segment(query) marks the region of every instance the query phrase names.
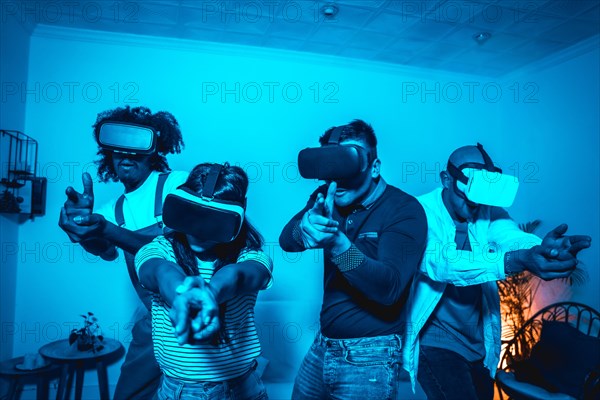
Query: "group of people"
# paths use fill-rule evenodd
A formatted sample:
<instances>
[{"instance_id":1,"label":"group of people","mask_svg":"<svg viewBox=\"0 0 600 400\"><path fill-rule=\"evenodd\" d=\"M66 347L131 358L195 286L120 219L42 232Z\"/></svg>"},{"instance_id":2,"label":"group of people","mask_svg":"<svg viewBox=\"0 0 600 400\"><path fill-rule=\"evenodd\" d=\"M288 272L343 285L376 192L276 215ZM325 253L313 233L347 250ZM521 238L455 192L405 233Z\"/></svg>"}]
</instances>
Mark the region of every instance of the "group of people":
<instances>
[{"instance_id":1,"label":"group of people","mask_svg":"<svg viewBox=\"0 0 600 400\"><path fill-rule=\"evenodd\" d=\"M440 174L443 187L416 198L389 184L381 177L376 135L370 125L359 119L351 123L326 130L319 140L321 147L303 150L298 158L302 175L326 182L311 194L305 207L294 215L282 230L279 240L282 249L291 253L322 248L324 256L324 290L319 330L300 367L293 390L292 399L397 399L401 368L408 370L414 386L417 379L429 399L493 399L493 380L500 352L500 305L496 281L525 270L545 280L568 277L577 265L577 253L592 244L589 235L566 235L566 224L555 228L542 239L521 231L504 209L517 190L494 164L482 145L460 147L450 155L446 169ZM200 163L189 173L170 170L166 155L180 152L184 143L177 120L168 112L153 113L147 107L123 107L98 114L93 133L99 146L98 175L101 182L114 181L123 183L124 194L101 208L95 207L91 175L84 173L82 193L69 186L58 225L87 251L109 261L118 257L117 247L123 250L130 278L142 302L115 392L115 399L264 399L269 398L256 369L260 345L254 321L254 309L258 292L272 285L273 262L263 250L263 238L245 217L248 178L241 168L227 164ZM485 179L491 174L499 179Z\"/></svg>"}]
</instances>

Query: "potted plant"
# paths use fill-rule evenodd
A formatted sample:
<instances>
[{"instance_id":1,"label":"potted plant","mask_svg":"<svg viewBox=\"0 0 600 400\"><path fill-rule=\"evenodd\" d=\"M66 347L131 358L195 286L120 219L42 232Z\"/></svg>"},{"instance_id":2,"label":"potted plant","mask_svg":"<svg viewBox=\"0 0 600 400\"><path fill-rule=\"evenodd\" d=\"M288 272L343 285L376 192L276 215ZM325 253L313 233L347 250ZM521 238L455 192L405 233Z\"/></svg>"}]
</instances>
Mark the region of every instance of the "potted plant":
<instances>
[{"instance_id":1,"label":"potted plant","mask_svg":"<svg viewBox=\"0 0 600 400\"><path fill-rule=\"evenodd\" d=\"M69 339L69 344L72 345L76 342L78 351L87 351L92 350L94 353L103 349L104 348L102 330L98 324L97 319L92 312L88 312L87 315L81 315L84 319L84 326L79 329L73 329L70 334Z\"/></svg>"}]
</instances>

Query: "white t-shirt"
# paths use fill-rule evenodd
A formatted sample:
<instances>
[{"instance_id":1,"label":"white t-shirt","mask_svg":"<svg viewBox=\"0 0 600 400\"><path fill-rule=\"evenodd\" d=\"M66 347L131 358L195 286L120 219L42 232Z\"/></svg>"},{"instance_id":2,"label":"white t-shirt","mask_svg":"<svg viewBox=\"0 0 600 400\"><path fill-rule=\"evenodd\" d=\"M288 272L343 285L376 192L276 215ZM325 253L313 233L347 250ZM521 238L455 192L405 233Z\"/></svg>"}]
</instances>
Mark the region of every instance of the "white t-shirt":
<instances>
[{"instance_id":1,"label":"white t-shirt","mask_svg":"<svg viewBox=\"0 0 600 400\"><path fill-rule=\"evenodd\" d=\"M123 204L123 214L125 223L122 227L133 231L147 227L156 223L162 221L162 217L156 218L154 216L155 196L158 179L161 172L153 171L139 188L129 193L124 193L125 198ZM163 203L166 196L174 191L179 186L185 182L188 176L188 172L178 171L172 171L167 178L163 190ZM115 208L118 198L104 205L94 212L104 215L106 220L112 223L116 223L115 218Z\"/></svg>"}]
</instances>

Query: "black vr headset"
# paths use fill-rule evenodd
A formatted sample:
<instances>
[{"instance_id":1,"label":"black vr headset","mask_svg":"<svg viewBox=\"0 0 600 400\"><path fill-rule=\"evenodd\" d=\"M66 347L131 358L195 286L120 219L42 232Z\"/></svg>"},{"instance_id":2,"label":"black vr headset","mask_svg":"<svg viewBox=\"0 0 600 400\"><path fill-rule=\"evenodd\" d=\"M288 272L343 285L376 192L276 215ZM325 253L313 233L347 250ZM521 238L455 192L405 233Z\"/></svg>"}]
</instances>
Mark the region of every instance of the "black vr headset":
<instances>
[{"instance_id":1,"label":"black vr headset","mask_svg":"<svg viewBox=\"0 0 600 400\"><path fill-rule=\"evenodd\" d=\"M350 179L358 175L366 170L370 163L368 151L357 145L339 145L340 137L346 127L340 126L335 128L331 134L327 144L321 147L315 148L307 148L300 151L298 157L298 163L300 175L304 178L308 179L331 180L339 180Z\"/></svg>"},{"instance_id":2,"label":"black vr headset","mask_svg":"<svg viewBox=\"0 0 600 400\"><path fill-rule=\"evenodd\" d=\"M112 121L105 121L100 124L98 141L100 146L104 149L121 153L146 155L153 154L155 150L159 133L152 128L148 126L131 123Z\"/></svg>"},{"instance_id":3,"label":"black vr headset","mask_svg":"<svg viewBox=\"0 0 600 400\"><path fill-rule=\"evenodd\" d=\"M234 240L238 235L243 224L246 204L239 202L215 199L213 195L222 165L214 164L211 168L203 187L201 194L195 193L189 189L181 186L175 191L166 197L163 207L163 222L167 228L193 236L199 241L206 242L228 243Z\"/></svg>"}]
</instances>

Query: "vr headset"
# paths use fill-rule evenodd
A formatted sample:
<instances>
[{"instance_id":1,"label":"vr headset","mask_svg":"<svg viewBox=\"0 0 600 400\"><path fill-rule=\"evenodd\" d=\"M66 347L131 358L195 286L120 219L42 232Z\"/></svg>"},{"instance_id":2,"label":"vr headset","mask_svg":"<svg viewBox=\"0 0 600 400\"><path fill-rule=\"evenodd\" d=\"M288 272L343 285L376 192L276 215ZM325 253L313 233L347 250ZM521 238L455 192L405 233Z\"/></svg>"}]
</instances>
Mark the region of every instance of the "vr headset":
<instances>
[{"instance_id":1,"label":"vr headset","mask_svg":"<svg viewBox=\"0 0 600 400\"><path fill-rule=\"evenodd\" d=\"M298 163L300 175L304 178L308 179L331 180L337 181L354 178L369 167L369 154L365 149L357 145L339 145L340 137L346 127L342 126L335 128L331 134L329 139L327 145L316 148L307 148L300 151L298 157Z\"/></svg>"},{"instance_id":2,"label":"vr headset","mask_svg":"<svg viewBox=\"0 0 600 400\"><path fill-rule=\"evenodd\" d=\"M227 243L233 241L238 235L243 225L246 203L215 199L213 195L216 183L223 165L214 164L208 175L201 194L195 193L189 189L181 186L172 193L168 194L163 205L163 223L172 230L191 235L200 241L207 242Z\"/></svg>"},{"instance_id":3,"label":"vr headset","mask_svg":"<svg viewBox=\"0 0 600 400\"><path fill-rule=\"evenodd\" d=\"M130 123L105 121L101 123L99 130L99 145L104 149L122 153L146 155L153 154L156 148L157 140L159 133L152 128L147 126Z\"/></svg>"},{"instance_id":4,"label":"vr headset","mask_svg":"<svg viewBox=\"0 0 600 400\"><path fill-rule=\"evenodd\" d=\"M457 191L461 195L468 200L474 203L493 206L506 207L511 206L515 199L519 184L518 178L514 176L503 174L501 169L494 166L489 156L480 143L478 143L477 148L481 153L484 160L484 164L478 163L467 163L457 166L449 162L447 166L447 170L452 177L453 175Z\"/></svg>"}]
</instances>

